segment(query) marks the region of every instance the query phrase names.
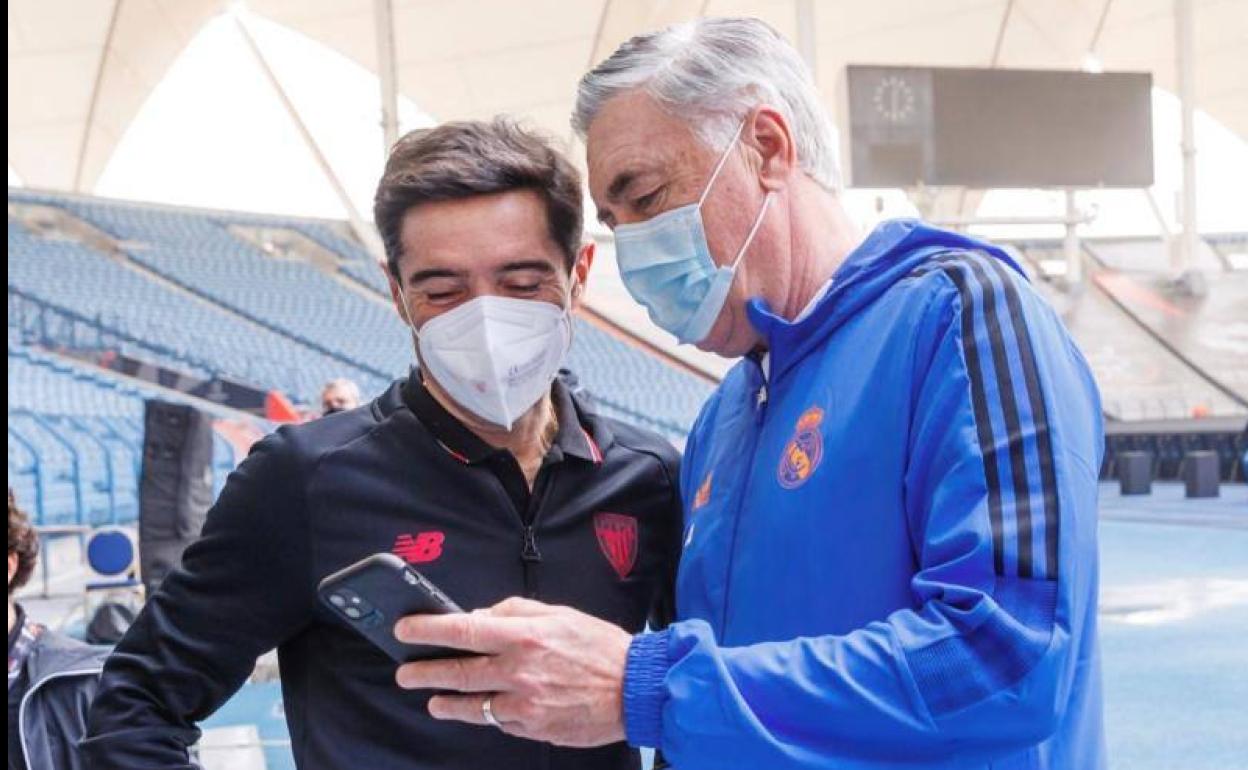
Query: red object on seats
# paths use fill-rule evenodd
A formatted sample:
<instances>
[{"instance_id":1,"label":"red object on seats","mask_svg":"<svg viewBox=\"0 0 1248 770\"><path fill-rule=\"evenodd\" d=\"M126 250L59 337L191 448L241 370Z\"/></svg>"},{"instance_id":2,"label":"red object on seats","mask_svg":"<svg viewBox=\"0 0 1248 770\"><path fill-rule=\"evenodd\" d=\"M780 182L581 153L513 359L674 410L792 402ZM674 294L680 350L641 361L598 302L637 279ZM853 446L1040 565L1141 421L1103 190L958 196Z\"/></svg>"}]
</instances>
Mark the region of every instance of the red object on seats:
<instances>
[{"instance_id":1,"label":"red object on seats","mask_svg":"<svg viewBox=\"0 0 1248 770\"><path fill-rule=\"evenodd\" d=\"M273 390L267 393L265 399L265 415L268 420L280 423L295 423L304 421L304 416L285 395L279 391Z\"/></svg>"}]
</instances>

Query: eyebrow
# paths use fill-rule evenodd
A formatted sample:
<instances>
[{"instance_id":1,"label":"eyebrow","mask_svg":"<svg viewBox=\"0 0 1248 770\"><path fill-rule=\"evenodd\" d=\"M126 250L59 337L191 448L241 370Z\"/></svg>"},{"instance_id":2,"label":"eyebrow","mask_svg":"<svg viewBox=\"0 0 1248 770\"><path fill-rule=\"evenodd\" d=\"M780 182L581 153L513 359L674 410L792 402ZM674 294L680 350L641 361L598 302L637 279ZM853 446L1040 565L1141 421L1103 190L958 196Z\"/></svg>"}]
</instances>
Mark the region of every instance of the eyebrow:
<instances>
[{"instance_id":1,"label":"eyebrow","mask_svg":"<svg viewBox=\"0 0 1248 770\"><path fill-rule=\"evenodd\" d=\"M637 179L642 172L631 170L626 170L617 174L607 189L606 198L608 203L618 203L622 196ZM596 217L599 222L609 227L613 226L615 217L602 206L598 206Z\"/></svg>"},{"instance_id":2,"label":"eyebrow","mask_svg":"<svg viewBox=\"0 0 1248 770\"><path fill-rule=\"evenodd\" d=\"M610 201L617 202L622 195L636 180L640 172L629 170L618 173L608 187L606 198Z\"/></svg>"},{"instance_id":3,"label":"eyebrow","mask_svg":"<svg viewBox=\"0 0 1248 770\"><path fill-rule=\"evenodd\" d=\"M457 278L462 277L466 274L465 271L457 271L441 268L436 268L416 271L409 275L408 282L409 286L415 286L426 281L439 278Z\"/></svg>"},{"instance_id":4,"label":"eyebrow","mask_svg":"<svg viewBox=\"0 0 1248 770\"><path fill-rule=\"evenodd\" d=\"M408 279L408 285L413 287L430 280L442 278L462 278L467 275L467 271L458 271L445 268L432 268L413 272ZM556 270L548 262L540 260L524 260L504 264L495 272L499 275L528 270L540 271L544 274L552 274Z\"/></svg>"},{"instance_id":5,"label":"eyebrow","mask_svg":"<svg viewBox=\"0 0 1248 770\"><path fill-rule=\"evenodd\" d=\"M552 265L548 262L540 260L528 260L506 263L495 272L501 274L529 270L539 271L545 274L553 274L555 270Z\"/></svg>"},{"instance_id":6,"label":"eyebrow","mask_svg":"<svg viewBox=\"0 0 1248 770\"><path fill-rule=\"evenodd\" d=\"M616 175L608 187L606 193L606 200L611 203L618 204L631 187L641 178L647 175L661 173L663 166L652 166L647 165L636 168L623 170ZM598 221L609 226L614 217L599 207L597 215Z\"/></svg>"}]
</instances>

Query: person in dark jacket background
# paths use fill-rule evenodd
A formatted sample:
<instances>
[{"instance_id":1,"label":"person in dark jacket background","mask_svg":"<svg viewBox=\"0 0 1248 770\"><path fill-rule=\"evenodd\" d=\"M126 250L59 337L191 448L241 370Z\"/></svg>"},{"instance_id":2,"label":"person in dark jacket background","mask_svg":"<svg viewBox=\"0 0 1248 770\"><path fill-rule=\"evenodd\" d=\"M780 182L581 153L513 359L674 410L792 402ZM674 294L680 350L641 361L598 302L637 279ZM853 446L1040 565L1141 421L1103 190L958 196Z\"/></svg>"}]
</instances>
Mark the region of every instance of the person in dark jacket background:
<instances>
[{"instance_id":1,"label":"person in dark jacket background","mask_svg":"<svg viewBox=\"0 0 1248 770\"><path fill-rule=\"evenodd\" d=\"M38 538L26 515L18 506L10 488L8 499L8 770L79 770L88 766L76 745L85 733L87 709L94 695L107 649L90 646L51 630L31 619L13 599L14 591L26 584L38 561Z\"/></svg>"},{"instance_id":2,"label":"person in dark jacket background","mask_svg":"<svg viewBox=\"0 0 1248 770\"><path fill-rule=\"evenodd\" d=\"M428 713L429 692L405 692L395 681L396 664L316 600L315 587L323 577L381 550L403 557L466 610L487 608L513 596L573 607L632 632L669 621L681 530L677 452L657 435L599 416L570 380L556 376L572 341L573 320L593 259L593 245L582 246L582 189L577 171L542 139L502 120L452 124L407 135L393 149L377 193L376 220L385 244L396 313L415 337L419 366L369 405L278 431L261 442L227 482L198 540L149 601L106 666L84 745L95 769L191 768L187 749L199 738L196 724L214 712L245 682L259 655L277 646L294 759L300 768L638 768L639 753L621 742L594 749L558 748L493 729L435 721Z\"/></svg>"}]
</instances>

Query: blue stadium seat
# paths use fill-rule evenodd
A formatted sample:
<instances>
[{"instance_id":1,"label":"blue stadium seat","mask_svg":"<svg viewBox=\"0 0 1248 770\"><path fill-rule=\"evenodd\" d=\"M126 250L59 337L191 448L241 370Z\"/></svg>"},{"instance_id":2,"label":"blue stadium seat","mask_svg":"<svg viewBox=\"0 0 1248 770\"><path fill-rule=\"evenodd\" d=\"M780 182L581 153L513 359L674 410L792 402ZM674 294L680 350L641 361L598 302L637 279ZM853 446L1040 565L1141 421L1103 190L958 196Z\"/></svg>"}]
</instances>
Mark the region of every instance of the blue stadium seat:
<instances>
[{"instance_id":1,"label":"blue stadium seat","mask_svg":"<svg viewBox=\"0 0 1248 770\"><path fill-rule=\"evenodd\" d=\"M78 525L97 526L133 523L138 517L138 485L142 453L142 420L144 399L170 395L124 382L102 372L38 350L10 345L8 359L9 411L9 485L37 525ZM214 436L214 489L219 490L236 461L232 445L219 435Z\"/></svg>"}]
</instances>

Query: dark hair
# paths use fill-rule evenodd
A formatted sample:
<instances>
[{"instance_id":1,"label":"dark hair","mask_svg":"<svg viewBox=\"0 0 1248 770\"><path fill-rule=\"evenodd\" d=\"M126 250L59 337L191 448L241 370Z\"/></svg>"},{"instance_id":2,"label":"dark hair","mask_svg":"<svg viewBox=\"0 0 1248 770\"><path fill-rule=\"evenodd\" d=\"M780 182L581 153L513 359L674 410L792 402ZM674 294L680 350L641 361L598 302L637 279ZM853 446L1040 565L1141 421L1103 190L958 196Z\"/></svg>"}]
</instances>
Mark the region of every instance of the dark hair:
<instances>
[{"instance_id":1,"label":"dark hair","mask_svg":"<svg viewBox=\"0 0 1248 770\"><path fill-rule=\"evenodd\" d=\"M18 556L18 567L8 587L9 594L26 583L34 569L39 548L38 536L25 514L17 505L11 487L8 493L8 554Z\"/></svg>"},{"instance_id":2,"label":"dark hair","mask_svg":"<svg viewBox=\"0 0 1248 770\"><path fill-rule=\"evenodd\" d=\"M531 189L539 193L545 202L550 236L565 254L566 267L571 270L582 236L582 192L579 172L546 138L502 117L488 122L478 121L451 122L433 128L413 131L402 137L392 148L374 199L374 218L384 244L389 272L399 281L399 259L402 252L401 233L404 215L413 207L424 203L459 199L514 190Z\"/></svg>"}]
</instances>

